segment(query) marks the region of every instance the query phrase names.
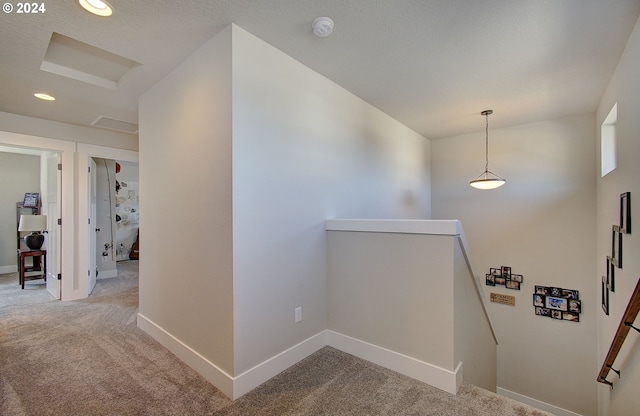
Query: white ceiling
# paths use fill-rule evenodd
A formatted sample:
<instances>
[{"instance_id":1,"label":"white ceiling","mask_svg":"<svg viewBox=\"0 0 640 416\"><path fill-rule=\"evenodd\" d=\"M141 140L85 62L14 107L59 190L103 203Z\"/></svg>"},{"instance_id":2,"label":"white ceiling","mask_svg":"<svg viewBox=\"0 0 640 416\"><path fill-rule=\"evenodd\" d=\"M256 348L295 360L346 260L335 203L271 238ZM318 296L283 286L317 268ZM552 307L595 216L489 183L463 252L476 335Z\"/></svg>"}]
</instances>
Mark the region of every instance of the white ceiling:
<instances>
[{"instance_id":1,"label":"white ceiling","mask_svg":"<svg viewBox=\"0 0 640 416\"><path fill-rule=\"evenodd\" d=\"M96 17L82 10L74 0L44 1L46 12L38 14L1 13L0 20L0 111L87 126L100 116L137 123L137 98L196 49L230 23L235 23L429 138L439 138L485 129L481 110L494 109L490 122L493 128L594 111L640 13L640 0L189 0L108 0L115 10L111 18ZM40 70L53 32L69 37L138 63L121 78L116 89L106 88ZM317 16L329 16L336 22L333 34L325 39L313 36L310 24ZM40 90L58 97L55 102L42 102L32 96Z\"/></svg>"}]
</instances>

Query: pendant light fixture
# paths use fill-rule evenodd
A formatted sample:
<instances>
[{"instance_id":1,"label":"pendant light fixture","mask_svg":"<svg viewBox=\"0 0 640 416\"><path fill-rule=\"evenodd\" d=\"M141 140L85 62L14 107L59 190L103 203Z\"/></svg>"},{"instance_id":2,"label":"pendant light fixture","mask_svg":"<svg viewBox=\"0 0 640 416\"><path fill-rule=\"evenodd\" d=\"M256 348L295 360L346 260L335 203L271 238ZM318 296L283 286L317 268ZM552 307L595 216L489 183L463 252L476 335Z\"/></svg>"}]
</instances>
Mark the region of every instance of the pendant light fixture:
<instances>
[{"instance_id":1,"label":"pendant light fixture","mask_svg":"<svg viewBox=\"0 0 640 416\"><path fill-rule=\"evenodd\" d=\"M498 188L506 183L506 179L504 179L499 176L488 170L488 165L489 161L488 156L488 116L493 113L493 110L485 110L480 113L485 116L486 120L486 124L485 159L485 171L474 180L470 181L470 185L476 189L487 190Z\"/></svg>"}]
</instances>

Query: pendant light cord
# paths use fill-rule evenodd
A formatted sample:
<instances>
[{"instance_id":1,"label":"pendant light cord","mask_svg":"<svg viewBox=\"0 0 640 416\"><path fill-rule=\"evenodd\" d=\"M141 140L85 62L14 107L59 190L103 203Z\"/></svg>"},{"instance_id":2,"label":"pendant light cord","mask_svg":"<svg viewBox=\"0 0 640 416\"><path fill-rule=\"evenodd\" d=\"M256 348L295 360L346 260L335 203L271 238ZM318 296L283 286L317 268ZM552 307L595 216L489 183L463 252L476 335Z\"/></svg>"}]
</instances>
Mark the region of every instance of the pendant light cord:
<instances>
[{"instance_id":1,"label":"pendant light cord","mask_svg":"<svg viewBox=\"0 0 640 416\"><path fill-rule=\"evenodd\" d=\"M485 167L485 171L488 172L488 165L489 161L488 156L488 148L489 144L488 139L488 121L489 113L485 112L486 123L486 127L485 132L486 132L485 139L485 150L486 148L485 157L485 162L486 160Z\"/></svg>"}]
</instances>

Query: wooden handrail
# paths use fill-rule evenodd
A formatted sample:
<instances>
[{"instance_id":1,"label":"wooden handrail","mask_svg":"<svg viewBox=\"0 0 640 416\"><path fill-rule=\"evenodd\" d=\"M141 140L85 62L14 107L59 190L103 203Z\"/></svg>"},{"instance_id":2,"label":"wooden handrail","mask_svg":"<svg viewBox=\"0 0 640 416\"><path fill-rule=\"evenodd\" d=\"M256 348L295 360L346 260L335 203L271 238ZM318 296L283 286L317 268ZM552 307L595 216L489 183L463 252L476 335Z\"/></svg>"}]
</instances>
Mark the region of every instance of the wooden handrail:
<instances>
[{"instance_id":1,"label":"wooden handrail","mask_svg":"<svg viewBox=\"0 0 640 416\"><path fill-rule=\"evenodd\" d=\"M620 376L620 371L613 369L612 367L620 351L628 333L636 318L640 309L640 278L630 299L617 330L605 360L601 368L597 381L601 383L607 384L613 387L612 383L606 380L610 370L612 370Z\"/></svg>"}]
</instances>

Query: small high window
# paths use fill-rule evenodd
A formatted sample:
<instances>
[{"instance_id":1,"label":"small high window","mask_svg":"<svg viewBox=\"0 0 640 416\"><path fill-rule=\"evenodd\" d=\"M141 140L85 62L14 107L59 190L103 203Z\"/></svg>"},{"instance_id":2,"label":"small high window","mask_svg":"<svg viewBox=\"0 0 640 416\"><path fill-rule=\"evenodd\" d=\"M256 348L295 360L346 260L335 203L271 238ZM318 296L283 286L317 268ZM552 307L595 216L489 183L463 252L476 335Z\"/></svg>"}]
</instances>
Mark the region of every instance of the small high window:
<instances>
[{"instance_id":1,"label":"small high window","mask_svg":"<svg viewBox=\"0 0 640 416\"><path fill-rule=\"evenodd\" d=\"M617 165L616 156L616 135L617 113L617 102L611 110L601 126L601 176L603 177L615 169Z\"/></svg>"}]
</instances>

